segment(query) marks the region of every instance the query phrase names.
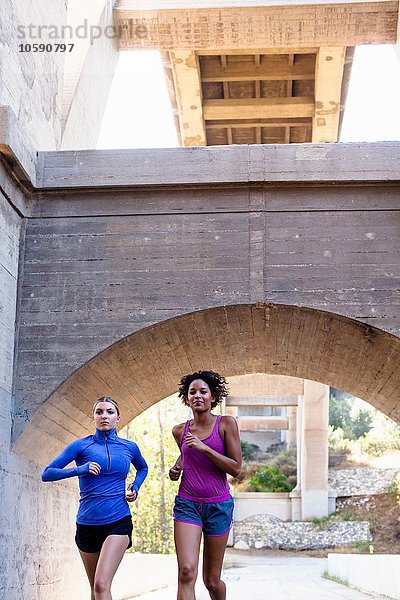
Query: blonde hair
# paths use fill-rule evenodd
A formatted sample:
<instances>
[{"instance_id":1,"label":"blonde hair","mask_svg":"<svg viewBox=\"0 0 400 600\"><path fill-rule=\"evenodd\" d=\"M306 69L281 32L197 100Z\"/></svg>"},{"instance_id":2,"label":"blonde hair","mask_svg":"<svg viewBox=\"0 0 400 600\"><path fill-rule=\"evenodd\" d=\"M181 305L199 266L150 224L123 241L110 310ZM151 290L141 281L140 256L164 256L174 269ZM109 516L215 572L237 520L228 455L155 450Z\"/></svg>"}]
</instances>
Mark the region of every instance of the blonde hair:
<instances>
[{"instance_id":1,"label":"blonde hair","mask_svg":"<svg viewBox=\"0 0 400 600\"><path fill-rule=\"evenodd\" d=\"M112 404L113 404L116 409L118 416L120 416L120 410L118 404L115 400L108 396L104 396L97 399L93 406L92 412L94 413L96 408L97 404L101 402L108 402Z\"/></svg>"}]
</instances>

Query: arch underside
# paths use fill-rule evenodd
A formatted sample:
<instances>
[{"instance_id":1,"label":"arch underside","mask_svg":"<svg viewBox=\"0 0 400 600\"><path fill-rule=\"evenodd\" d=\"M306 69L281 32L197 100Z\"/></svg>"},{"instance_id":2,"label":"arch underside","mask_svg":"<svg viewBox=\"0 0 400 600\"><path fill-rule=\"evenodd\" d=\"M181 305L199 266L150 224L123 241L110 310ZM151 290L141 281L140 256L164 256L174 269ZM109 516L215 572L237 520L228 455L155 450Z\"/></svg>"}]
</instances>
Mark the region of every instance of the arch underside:
<instances>
[{"instance_id":1,"label":"arch underside","mask_svg":"<svg viewBox=\"0 0 400 600\"><path fill-rule=\"evenodd\" d=\"M56 389L42 405L14 445L15 451L43 464L67 443L80 436L88 435L92 430L92 407L95 399L103 395L109 395L119 400L122 415L121 422L122 426L155 403L175 392L180 378L183 374L203 368L212 369L222 373L228 378L249 373L265 373L290 376L313 380L344 390L366 401L395 421L400 422L400 339L378 329L349 318L311 308L271 304L250 304L226 306L204 310L164 321L135 333L117 342L86 363Z\"/></svg>"}]
</instances>

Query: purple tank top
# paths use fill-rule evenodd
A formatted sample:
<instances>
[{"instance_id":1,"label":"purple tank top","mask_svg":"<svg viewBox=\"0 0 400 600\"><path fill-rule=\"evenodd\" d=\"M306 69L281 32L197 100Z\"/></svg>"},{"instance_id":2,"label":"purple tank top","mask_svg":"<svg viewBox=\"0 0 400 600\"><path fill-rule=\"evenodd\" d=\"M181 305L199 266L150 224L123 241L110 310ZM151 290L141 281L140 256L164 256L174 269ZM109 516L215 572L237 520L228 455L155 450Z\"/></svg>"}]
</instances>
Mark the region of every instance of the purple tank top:
<instances>
[{"instance_id":1,"label":"purple tank top","mask_svg":"<svg viewBox=\"0 0 400 600\"><path fill-rule=\"evenodd\" d=\"M189 428L189 421L187 421L182 435L181 451L183 460L183 469L181 481L177 495L189 500L203 502L220 502L230 498L230 491L227 479L227 474L223 471L204 453L194 448L190 448L186 445L185 438ZM222 455L226 455L224 443L219 431L221 416L217 416L213 429L209 437L202 442Z\"/></svg>"}]
</instances>

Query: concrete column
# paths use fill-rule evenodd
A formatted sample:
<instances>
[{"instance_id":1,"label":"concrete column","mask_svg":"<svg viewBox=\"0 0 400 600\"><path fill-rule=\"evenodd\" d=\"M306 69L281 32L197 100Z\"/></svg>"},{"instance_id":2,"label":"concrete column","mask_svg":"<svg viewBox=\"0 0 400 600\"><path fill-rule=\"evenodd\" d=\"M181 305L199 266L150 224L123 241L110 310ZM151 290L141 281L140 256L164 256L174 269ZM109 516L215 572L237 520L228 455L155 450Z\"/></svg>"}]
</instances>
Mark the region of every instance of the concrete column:
<instances>
[{"instance_id":1,"label":"concrete column","mask_svg":"<svg viewBox=\"0 0 400 600\"><path fill-rule=\"evenodd\" d=\"M300 478L301 490L301 516L302 520L322 517L328 515L328 431L329 409L329 386L312 381L304 380L304 395L301 440Z\"/></svg>"},{"instance_id":2,"label":"concrete column","mask_svg":"<svg viewBox=\"0 0 400 600\"><path fill-rule=\"evenodd\" d=\"M303 402L304 404L303 396L298 396L298 404L296 412L296 430L297 462L297 484L290 494L292 517L292 521L300 521L302 517L301 504L301 478L302 474L301 470L302 458L302 441L303 437L302 433L303 425Z\"/></svg>"},{"instance_id":3,"label":"concrete column","mask_svg":"<svg viewBox=\"0 0 400 600\"><path fill-rule=\"evenodd\" d=\"M296 447L297 443L297 407L288 406L287 409L288 427L286 439L286 444L288 449L292 449Z\"/></svg>"}]
</instances>

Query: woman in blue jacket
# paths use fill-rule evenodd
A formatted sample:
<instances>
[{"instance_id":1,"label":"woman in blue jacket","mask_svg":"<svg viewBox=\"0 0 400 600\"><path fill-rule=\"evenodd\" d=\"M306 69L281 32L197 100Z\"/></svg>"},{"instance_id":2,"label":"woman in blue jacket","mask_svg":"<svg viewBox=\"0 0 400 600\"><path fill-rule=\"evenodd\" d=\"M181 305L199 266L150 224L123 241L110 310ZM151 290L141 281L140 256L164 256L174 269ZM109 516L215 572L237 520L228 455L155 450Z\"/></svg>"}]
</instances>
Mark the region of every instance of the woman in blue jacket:
<instances>
[{"instance_id":1,"label":"woman in blue jacket","mask_svg":"<svg viewBox=\"0 0 400 600\"><path fill-rule=\"evenodd\" d=\"M127 548L131 547L132 519L128 503L136 500L139 489L147 475L148 467L138 447L134 442L118 437L116 431L116 425L120 418L119 406L112 398L104 396L98 399L93 408L93 416L96 429L94 434L74 441L46 467L42 475L42 481L55 481L75 476L79 478L80 497L75 538L91 587L91 600L111 600L111 582ZM131 463L136 468L135 481L126 487L126 480ZM76 467L64 468L74 460Z\"/></svg>"}]
</instances>

